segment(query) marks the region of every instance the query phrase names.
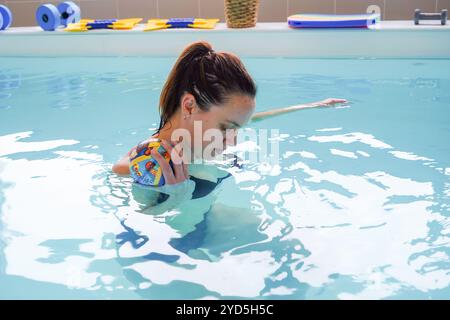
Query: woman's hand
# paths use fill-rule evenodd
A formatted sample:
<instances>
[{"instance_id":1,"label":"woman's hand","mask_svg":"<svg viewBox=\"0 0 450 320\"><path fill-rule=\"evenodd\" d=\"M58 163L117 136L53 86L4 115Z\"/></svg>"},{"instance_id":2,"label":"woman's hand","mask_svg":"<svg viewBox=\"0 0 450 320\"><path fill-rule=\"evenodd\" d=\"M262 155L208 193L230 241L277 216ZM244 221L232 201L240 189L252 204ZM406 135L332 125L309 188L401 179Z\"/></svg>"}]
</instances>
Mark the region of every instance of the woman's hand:
<instances>
[{"instance_id":1,"label":"woman's hand","mask_svg":"<svg viewBox=\"0 0 450 320\"><path fill-rule=\"evenodd\" d=\"M129 158L132 151L136 149L135 147L131 149L123 158L113 165L112 170L115 174L122 175L128 175L130 174L130 170L129 169L130 163Z\"/></svg>"},{"instance_id":2,"label":"woman's hand","mask_svg":"<svg viewBox=\"0 0 450 320\"><path fill-rule=\"evenodd\" d=\"M182 150L180 144L178 144L173 147L170 143L165 140L161 140L161 144L168 153L170 154L173 165L173 170L170 165L157 150L153 149L151 150L151 154L161 167L164 178L165 178L166 184L171 185L179 183L189 179L188 167L183 161L181 154Z\"/></svg>"},{"instance_id":3,"label":"woman's hand","mask_svg":"<svg viewBox=\"0 0 450 320\"><path fill-rule=\"evenodd\" d=\"M333 106L336 104L345 103L349 102L345 99L335 98L330 98L323 100L316 103L316 106Z\"/></svg>"}]
</instances>

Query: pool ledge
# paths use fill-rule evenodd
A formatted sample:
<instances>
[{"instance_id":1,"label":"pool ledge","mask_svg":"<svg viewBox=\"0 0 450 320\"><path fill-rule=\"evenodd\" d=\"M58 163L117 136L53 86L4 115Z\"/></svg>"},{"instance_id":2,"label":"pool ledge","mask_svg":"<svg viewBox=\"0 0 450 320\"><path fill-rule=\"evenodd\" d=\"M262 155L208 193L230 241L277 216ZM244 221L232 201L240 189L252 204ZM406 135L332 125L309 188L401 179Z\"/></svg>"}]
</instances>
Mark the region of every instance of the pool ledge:
<instances>
[{"instance_id":1,"label":"pool ledge","mask_svg":"<svg viewBox=\"0 0 450 320\"><path fill-rule=\"evenodd\" d=\"M450 25L444 26L433 24L415 26L412 21L382 21L377 27L368 29L326 29L316 30L308 29L294 30L289 28L286 23L258 23L255 28L241 29L228 29L224 23L219 23L214 30L186 29L169 29L150 32L141 32L145 25L138 25L135 29L126 31L116 30L97 30L80 33L71 33L60 30L53 32L46 32L38 27L27 27L11 28L5 31L0 31L0 56L158 56L177 55L187 43L198 40L210 41L219 50L232 51L244 56L282 57L347 58L361 57L378 58L450 58Z\"/></svg>"}]
</instances>

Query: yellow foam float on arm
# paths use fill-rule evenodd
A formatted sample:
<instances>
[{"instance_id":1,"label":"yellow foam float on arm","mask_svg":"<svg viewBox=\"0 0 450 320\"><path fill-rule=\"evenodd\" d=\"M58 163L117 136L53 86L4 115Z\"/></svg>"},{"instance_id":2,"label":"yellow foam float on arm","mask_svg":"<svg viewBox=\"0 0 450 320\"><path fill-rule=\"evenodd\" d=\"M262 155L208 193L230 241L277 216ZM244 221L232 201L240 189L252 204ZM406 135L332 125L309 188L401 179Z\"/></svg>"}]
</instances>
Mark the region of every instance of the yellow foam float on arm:
<instances>
[{"instance_id":1,"label":"yellow foam float on arm","mask_svg":"<svg viewBox=\"0 0 450 320\"><path fill-rule=\"evenodd\" d=\"M190 18L173 18L169 19L152 19L148 20L146 26L144 27L144 31L151 31L172 28L184 28L207 29L214 29L216 25L220 20L218 19L212 19Z\"/></svg>"},{"instance_id":2,"label":"yellow foam float on arm","mask_svg":"<svg viewBox=\"0 0 450 320\"><path fill-rule=\"evenodd\" d=\"M131 18L127 19L123 19L117 20L117 21L112 23L112 29L117 30L130 30L134 28L137 24L143 20L142 18Z\"/></svg>"},{"instance_id":3,"label":"yellow foam float on arm","mask_svg":"<svg viewBox=\"0 0 450 320\"><path fill-rule=\"evenodd\" d=\"M105 19L101 20L87 19L82 19L78 22L69 24L64 30L70 32L83 32L91 30L100 29L126 30L132 30L138 23L142 21L142 18L130 18L128 19Z\"/></svg>"}]
</instances>

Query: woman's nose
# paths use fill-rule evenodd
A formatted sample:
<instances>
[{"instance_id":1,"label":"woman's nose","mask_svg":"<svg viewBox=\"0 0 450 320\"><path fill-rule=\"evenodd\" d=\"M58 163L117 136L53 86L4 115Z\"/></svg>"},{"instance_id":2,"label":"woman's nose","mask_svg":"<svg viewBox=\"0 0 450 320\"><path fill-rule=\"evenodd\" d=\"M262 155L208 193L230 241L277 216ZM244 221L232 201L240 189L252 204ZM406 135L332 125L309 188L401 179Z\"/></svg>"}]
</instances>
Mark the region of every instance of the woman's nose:
<instances>
[{"instance_id":1,"label":"woman's nose","mask_svg":"<svg viewBox=\"0 0 450 320\"><path fill-rule=\"evenodd\" d=\"M224 138L224 142L225 146L235 146L237 143L237 132L229 130L226 134Z\"/></svg>"}]
</instances>

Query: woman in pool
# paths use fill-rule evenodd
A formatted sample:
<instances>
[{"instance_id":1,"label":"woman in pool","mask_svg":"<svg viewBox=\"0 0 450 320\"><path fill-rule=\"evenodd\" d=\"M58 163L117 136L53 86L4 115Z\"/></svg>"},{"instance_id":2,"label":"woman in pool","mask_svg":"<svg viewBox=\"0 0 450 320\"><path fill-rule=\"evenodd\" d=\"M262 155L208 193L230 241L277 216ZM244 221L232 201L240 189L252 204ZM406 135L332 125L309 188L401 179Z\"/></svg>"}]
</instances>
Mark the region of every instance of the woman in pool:
<instances>
[{"instance_id":1,"label":"woman in pool","mask_svg":"<svg viewBox=\"0 0 450 320\"><path fill-rule=\"evenodd\" d=\"M213 190L219 182L230 175L215 178L200 179L196 173L191 171L183 160L178 147L177 152L171 152L181 142L172 140L174 130L184 129L192 138L193 142L195 138L194 122L199 121L202 125L202 138L204 132L209 129L217 129L223 132L223 148L213 151L220 154L227 146L235 144L237 130L245 125L250 121L258 121L272 116L309 108L330 106L347 101L343 99L328 99L318 102L254 113L255 107L256 85L238 57L234 54L214 51L208 42L197 42L187 46L176 62L163 88L160 98L160 124L158 130L152 137L160 139L162 145L171 155L173 167L166 161L161 154L153 149L151 154L160 166L165 180L165 187L178 184L191 179L195 182L192 198L199 198ZM136 150L136 146L124 157L113 166L113 172L120 174L130 174L130 155ZM201 140L204 146L208 143ZM197 170L200 175L202 170ZM191 146L191 154L194 154Z\"/></svg>"}]
</instances>

